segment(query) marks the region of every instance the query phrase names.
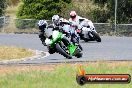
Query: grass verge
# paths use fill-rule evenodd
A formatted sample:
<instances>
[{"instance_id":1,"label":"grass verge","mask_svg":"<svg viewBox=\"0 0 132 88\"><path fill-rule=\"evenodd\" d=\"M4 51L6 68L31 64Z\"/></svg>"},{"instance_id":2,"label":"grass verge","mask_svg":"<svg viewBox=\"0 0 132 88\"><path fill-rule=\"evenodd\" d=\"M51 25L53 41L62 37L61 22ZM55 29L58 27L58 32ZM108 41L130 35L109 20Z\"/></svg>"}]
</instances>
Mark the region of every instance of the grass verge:
<instances>
[{"instance_id":1,"label":"grass verge","mask_svg":"<svg viewBox=\"0 0 132 88\"><path fill-rule=\"evenodd\" d=\"M78 71L78 66L81 65L77 63L75 64L68 64L50 65L30 66L7 66L5 67L1 66L0 73L1 73L0 78L0 87L3 88L132 88L132 83L128 84L88 84L83 86L79 86L76 82L76 75ZM132 62L91 62L87 63L80 63L83 64L83 68L87 71L85 72L89 74L95 73L100 74L128 74L132 75Z\"/></svg>"},{"instance_id":2,"label":"grass verge","mask_svg":"<svg viewBox=\"0 0 132 88\"><path fill-rule=\"evenodd\" d=\"M11 47L7 46L0 46L0 60L8 60L15 59L19 59L27 57L30 57L34 55L33 51L27 49L14 47L12 45Z\"/></svg>"}]
</instances>

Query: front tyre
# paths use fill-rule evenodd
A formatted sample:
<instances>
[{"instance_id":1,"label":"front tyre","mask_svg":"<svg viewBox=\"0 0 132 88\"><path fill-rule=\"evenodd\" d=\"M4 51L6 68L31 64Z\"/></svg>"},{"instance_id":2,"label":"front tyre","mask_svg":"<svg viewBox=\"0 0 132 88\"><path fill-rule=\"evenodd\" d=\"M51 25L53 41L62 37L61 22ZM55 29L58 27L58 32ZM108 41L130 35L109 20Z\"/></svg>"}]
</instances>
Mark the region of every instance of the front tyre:
<instances>
[{"instance_id":1,"label":"front tyre","mask_svg":"<svg viewBox=\"0 0 132 88\"><path fill-rule=\"evenodd\" d=\"M79 44L79 40L78 40L74 37L72 38L71 39L71 40L74 44L75 46L76 42L78 46L81 50L82 52L83 50L83 49L81 45Z\"/></svg>"},{"instance_id":2,"label":"front tyre","mask_svg":"<svg viewBox=\"0 0 132 88\"><path fill-rule=\"evenodd\" d=\"M83 50L83 49L81 45L79 43L78 46L81 50L82 52Z\"/></svg>"},{"instance_id":3,"label":"front tyre","mask_svg":"<svg viewBox=\"0 0 132 88\"><path fill-rule=\"evenodd\" d=\"M101 39L99 35L94 31L92 31L93 36L94 36L96 41L99 42L101 42Z\"/></svg>"},{"instance_id":4,"label":"front tyre","mask_svg":"<svg viewBox=\"0 0 132 88\"><path fill-rule=\"evenodd\" d=\"M81 58L83 54L77 49L76 52L75 57L80 58Z\"/></svg>"},{"instance_id":5,"label":"front tyre","mask_svg":"<svg viewBox=\"0 0 132 88\"><path fill-rule=\"evenodd\" d=\"M69 59L72 59L72 56L71 56L63 50L59 44L55 44L57 45L55 46L58 53Z\"/></svg>"}]
</instances>

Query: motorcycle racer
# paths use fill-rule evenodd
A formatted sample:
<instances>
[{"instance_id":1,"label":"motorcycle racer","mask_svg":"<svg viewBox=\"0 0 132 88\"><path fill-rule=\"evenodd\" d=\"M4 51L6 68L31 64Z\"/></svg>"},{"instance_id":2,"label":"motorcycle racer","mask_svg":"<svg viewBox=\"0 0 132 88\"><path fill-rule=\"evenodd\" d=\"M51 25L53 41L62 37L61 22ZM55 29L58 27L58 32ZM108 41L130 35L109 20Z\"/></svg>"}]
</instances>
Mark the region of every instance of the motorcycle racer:
<instances>
[{"instance_id":1,"label":"motorcycle racer","mask_svg":"<svg viewBox=\"0 0 132 88\"><path fill-rule=\"evenodd\" d=\"M75 11L71 11L70 13L70 17L69 21L76 26L76 29L75 29L79 35L81 39L82 39L87 42L88 41L92 41L96 40L97 42L101 42L101 39L99 35L95 29L94 25L93 25L92 21L82 17L78 16L76 12Z\"/></svg>"},{"instance_id":2,"label":"motorcycle racer","mask_svg":"<svg viewBox=\"0 0 132 88\"><path fill-rule=\"evenodd\" d=\"M45 41L46 37L45 30L48 24L46 20L39 20L38 24L39 28L39 37L43 45L46 46Z\"/></svg>"},{"instance_id":3,"label":"motorcycle racer","mask_svg":"<svg viewBox=\"0 0 132 88\"><path fill-rule=\"evenodd\" d=\"M79 36L76 31L71 27L74 26L74 25L67 20L63 18L58 16L59 15L55 15L52 17L52 21L54 25L59 26L60 26L61 29L63 33L69 36L71 36L71 42L73 42L73 36L75 35L77 38L78 43L79 41Z\"/></svg>"},{"instance_id":4,"label":"motorcycle racer","mask_svg":"<svg viewBox=\"0 0 132 88\"><path fill-rule=\"evenodd\" d=\"M77 26L78 29L81 29L85 24L85 26L89 26L91 29L95 28L92 22L92 21L77 15L78 14L74 11L71 11L70 13L70 17L69 21L73 24Z\"/></svg>"}]
</instances>

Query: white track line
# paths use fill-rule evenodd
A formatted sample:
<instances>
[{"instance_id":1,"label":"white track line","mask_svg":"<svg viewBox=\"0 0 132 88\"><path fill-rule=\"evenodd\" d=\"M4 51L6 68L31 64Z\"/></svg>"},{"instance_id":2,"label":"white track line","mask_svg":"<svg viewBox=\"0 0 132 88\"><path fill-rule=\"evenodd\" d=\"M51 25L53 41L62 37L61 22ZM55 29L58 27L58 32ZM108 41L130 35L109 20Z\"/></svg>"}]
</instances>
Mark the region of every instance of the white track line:
<instances>
[{"instance_id":1,"label":"white track line","mask_svg":"<svg viewBox=\"0 0 132 88\"><path fill-rule=\"evenodd\" d=\"M13 62L24 61L31 60L44 58L49 56L50 54L47 52L45 52L37 50L31 50L34 51L36 54L37 55L30 57L18 59L4 60L0 61L0 63L6 63ZM46 55L41 54L44 53Z\"/></svg>"}]
</instances>

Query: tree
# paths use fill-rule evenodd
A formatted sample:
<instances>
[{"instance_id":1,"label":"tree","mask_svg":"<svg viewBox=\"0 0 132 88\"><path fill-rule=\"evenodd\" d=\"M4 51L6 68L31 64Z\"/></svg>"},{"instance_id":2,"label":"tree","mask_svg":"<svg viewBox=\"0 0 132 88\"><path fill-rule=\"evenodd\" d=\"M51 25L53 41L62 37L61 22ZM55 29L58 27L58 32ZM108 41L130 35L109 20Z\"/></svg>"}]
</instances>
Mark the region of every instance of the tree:
<instances>
[{"instance_id":1,"label":"tree","mask_svg":"<svg viewBox=\"0 0 132 88\"><path fill-rule=\"evenodd\" d=\"M4 11L6 7L6 0L0 0L0 15L1 17L4 13Z\"/></svg>"},{"instance_id":2,"label":"tree","mask_svg":"<svg viewBox=\"0 0 132 88\"><path fill-rule=\"evenodd\" d=\"M22 0L22 3L19 8L17 15L18 18L23 18L38 19L49 19L55 14L56 14L60 15L63 11L64 8L67 8L67 5L72 1L70 0Z\"/></svg>"},{"instance_id":3,"label":"tree","mask_svg":"<svg viewBox=\"0 0 132 88\"><path fill-rule=\"evenodd\" d=\"M92 12L93 15L96 19L95 18L96 22L104 22L102 23L109 22L113 22L114 18L114 4L115 6L114 0L93 0L95 4L97 4L100 8L101 9L97 9L93 11ZM104 10L104 8L105 8L105 9Z\"/></svg>"},{"instance_id":4,"label":"tree","mask_svg":"<svg viewBox=\"0 0 132 88\"><path fill-rule=\"evenodd\" d=\"M117 11L117 23L132 23L132 10L131 12L132 4L132 0L118 0L117 6L118 4ZM108 13L106 13L106 15L109 14L108 18L107 19L107 20L110 19L110 21L114 22L114 17L115 9L114 11L115 7L115 0L93 0L94 2L95 3L99 5L99 6L103 8L106 4L107 5ZM104 14L103 12L102 14Z\"/></svg>"},{"instance_id":5,"label":"tree","mask_svg":"<svg viewBox=\"0 0 132 88\"><path fill-rule=\"evenodd\" d=\"M131 11L132 5L132 0L118 0L118 4L117 13L117 19L118 23L132 23L132 9Z\"/></svg>"},{"instance_id":6,"label":"tree","mask_svg":"<svg viewBox=\"0 0 132 88\"><path fill-rule=\"evenodd\" d=\"M12 6L13 6L17 5L20 1L21 0L6 0L7 4L7 5Z\"/></svg>"}]
</instances>

